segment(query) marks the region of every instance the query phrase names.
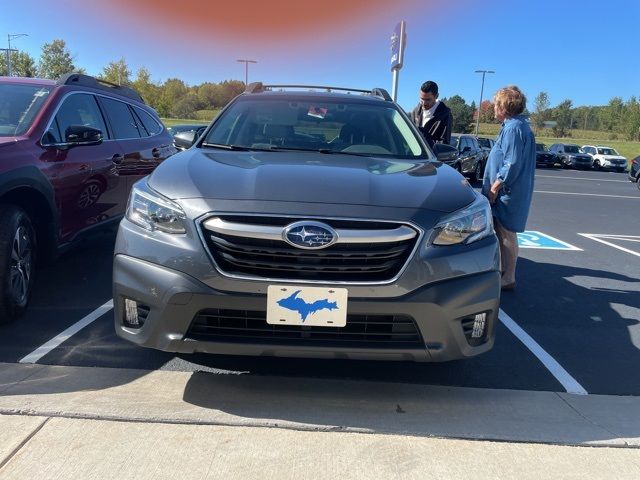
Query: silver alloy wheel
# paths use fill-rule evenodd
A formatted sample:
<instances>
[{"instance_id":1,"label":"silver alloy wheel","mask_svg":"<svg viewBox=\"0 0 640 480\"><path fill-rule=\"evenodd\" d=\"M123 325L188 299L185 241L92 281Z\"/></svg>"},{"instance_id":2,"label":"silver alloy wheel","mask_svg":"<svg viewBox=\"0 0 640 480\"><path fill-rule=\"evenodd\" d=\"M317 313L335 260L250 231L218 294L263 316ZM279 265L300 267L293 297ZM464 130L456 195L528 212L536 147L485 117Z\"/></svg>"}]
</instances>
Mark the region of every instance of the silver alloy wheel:
<instances>
[{"instance_id":1,"label":"silver alloy wheel","mask_svg":"<svg viewBox=\"0 0 640 480\"><path fill-rule=\"evenodd\" d=\"M92 182L85 186L80 195L78 199L77 206L82 209L86 208L96 203L101 193L101 189L98 183Z\"/></svg>"},{"instance_id":2,"label":"silver alloy wheel","mask_svg":"<svg viewBox=\"0 0 640 480\"><path fill-rule=\"evenodd\" d=\"M10 267L10 292L17 303L22 304L26 302L28 294L32 271L32 245L27 230L24 226L19 226L15 233L12 245Z\"/></svg>"}]
</instances>

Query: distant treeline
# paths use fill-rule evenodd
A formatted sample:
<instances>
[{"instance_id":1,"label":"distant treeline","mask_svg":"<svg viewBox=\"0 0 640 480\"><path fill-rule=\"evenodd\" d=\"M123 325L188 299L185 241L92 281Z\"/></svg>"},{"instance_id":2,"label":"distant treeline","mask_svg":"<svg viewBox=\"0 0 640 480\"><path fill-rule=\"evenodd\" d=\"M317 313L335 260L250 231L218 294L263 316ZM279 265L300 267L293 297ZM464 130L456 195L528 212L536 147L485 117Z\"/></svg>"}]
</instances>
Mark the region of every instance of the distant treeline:
<instances>
[{"instance_id":1,"label":"distant treeline","mask_svg":"<svg viewBox=\"0 0 640 480\"><path fill-rule=\"evenodd\" d=\"M149 105L156 109L161 117L198 119L208 122L219 109L244 90L244 82L236 80L226 80L220 83L206 82L199 85L190 86L178 78L170 78L163 82L153 82L149 71L143 67L139 69L134 78L125 60L121 58L106 65L97 77L116 84L133 86ZM611 140L618 138L640 142L640 104L635 96L625 101L620 97L613 97L606 106L585 106L574 108L571 100L567 99L554 107L550 106L548 94L542 90L536 97L533 104L529 103L533 110L527 111L536 129L552 128L555 136L563 137L573 129L607 131ZM58 39L44 45L38 62L26 52L16 51L11 54L11 68L13 76L37 77L55 79L66 73L72 72L87 73L83 68L76 66L64 40ZM474 101L469 106L459 94L442 100L451 108L454 121L453 132L471 132L478 112L482 123L495 122L492 102L483 100L479 113ZM0 55L0 75L8 75L8 58Z\"/></svg>"}]
</instances>

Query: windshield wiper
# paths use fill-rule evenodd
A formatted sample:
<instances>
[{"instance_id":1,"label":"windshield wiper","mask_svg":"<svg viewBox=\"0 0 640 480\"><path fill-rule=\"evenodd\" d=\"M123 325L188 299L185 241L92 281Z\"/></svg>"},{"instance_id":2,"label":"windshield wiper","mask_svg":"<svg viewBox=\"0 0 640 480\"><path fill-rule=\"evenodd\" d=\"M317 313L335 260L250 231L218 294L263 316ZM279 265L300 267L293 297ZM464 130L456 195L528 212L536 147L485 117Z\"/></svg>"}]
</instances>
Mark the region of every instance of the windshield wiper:
<instances>
[{"instance_id":1,"label":"windshield wiper","mask_svg":"<svg viewBox=\"0 0 640 480\"><path fill-rule=\"evenodd\" d=\"M372 156L369 154L353 152L347 152L325 148L313 149L294 147L284 147L273 145L264 150L273 151L298 151L314 153L331 154L337 154L359 156Z\"/></svg>"},{"instance_id":2,"label":"windshield wiper","mask_svg":"<svg viewBox=\"0 0 640 480\"><path fill-rule=\"evenodd\" d=\"M217 148L229 150L240 151L250 151L254 149L250 149L252 148L237 145L219 144L207 143L205 142L200 145L204 147Z\"/></svg>"}]
</instances>

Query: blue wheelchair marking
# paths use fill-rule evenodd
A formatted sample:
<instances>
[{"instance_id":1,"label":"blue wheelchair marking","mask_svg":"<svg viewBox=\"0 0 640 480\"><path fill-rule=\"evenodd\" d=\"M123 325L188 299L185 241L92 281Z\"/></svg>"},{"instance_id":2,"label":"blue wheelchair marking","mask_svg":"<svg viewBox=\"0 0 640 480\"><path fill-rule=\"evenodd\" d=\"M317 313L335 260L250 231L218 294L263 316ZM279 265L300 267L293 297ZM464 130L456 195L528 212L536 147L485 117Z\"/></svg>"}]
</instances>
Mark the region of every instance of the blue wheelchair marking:
<instances>
[{"instance_id":1,"label":"blue wheelchair marking","mask_svg":"<svg viewBox=\"0 0 640 480\"><path fill-rule=\"evenodd\" d=\"M583 250L579 248L540 232L536 231L526 231L522 233L517 233L519 248L545 249L562 250L581 251Z\"/></svg>"}]
</instances>

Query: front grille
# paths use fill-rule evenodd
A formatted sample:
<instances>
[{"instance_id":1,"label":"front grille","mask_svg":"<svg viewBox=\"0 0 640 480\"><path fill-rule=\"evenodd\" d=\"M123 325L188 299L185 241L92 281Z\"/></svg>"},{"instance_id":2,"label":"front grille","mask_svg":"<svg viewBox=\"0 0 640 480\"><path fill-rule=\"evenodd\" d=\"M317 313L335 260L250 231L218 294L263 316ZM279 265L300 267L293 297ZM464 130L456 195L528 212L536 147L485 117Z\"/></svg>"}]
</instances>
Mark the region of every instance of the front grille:
<instances>
[{"instance_id":1,"label":"front grille","mask_svg":"<svg viewBox=\"0 0 640 480\"><path fill-rule=\"evenodd\" d=\"M226 274L260 279L265 278L283 280L331 282L382 282L391 280L399 273L408 260L419 238L418 232L412 239L380 243L336 243L326 248L317 250L307 250L298 248L280 239L253 238L250 233L245 236L229 235L222 232L207 230L203 225L203 234L207 247L219 270ZM304 220L321 221L335 229L390 231L407 225L395 223L316 219ZM272 227L283 228L297 219L287 218L274 218L225 216L216 218L239 224L259 227L265 225Z\"/></svg>"},{"instance_id":2,"label":"front grille","mask_svg":"<svg viewBox=\"0 0 640 480\"><path fill-rule=\"evenodd\" d=\"M282 325L271 325L266 322L266 311L257 311L218 309L206 309L196 314L185 338L201 341L233 343L251 343L283 345L334 347L406 349L415 348L424 348L424 343L413 318L405 315L347 315L346 327L330 327Z\"/></svg>"}]
</instances>

